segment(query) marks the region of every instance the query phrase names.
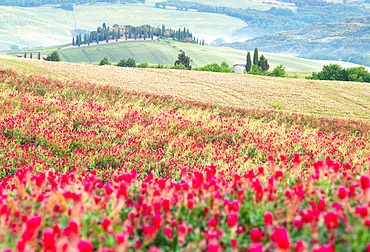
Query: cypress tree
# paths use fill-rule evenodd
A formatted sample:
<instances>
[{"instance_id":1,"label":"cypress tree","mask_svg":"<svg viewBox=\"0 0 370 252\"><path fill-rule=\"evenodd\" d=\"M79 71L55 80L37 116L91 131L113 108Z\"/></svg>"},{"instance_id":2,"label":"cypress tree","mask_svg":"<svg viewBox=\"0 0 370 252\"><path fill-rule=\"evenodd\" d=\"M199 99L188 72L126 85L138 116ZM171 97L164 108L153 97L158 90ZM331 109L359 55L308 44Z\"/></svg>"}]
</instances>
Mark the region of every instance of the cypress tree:
<instances>
[{"instance_id":1,"label":"cypress tree","mask_svg":"<svg viewBox=\"0 0 370 252\"><path fill-rule=\"evenodd\" d=\"M155 39L154 38L153 29L151 29L151 40Z\"/></svg>"},{"instance_id":2,"label":"cypress tree","mask_svg":"<svg viewBox=\"0 0 370 252\"><path fill-rule=\"evenodd\" d=\"M147 34L147 32L145 28L144 30L144 40L146 40Z\"/></svg>"},{"instance_id":3,"label":"cypress tree","mask_svg":"<svg viewBox=\"0 0 370 252\"><path fill-rule=\"evenodd\" d=\"M32 59L32 51L30 54L30 59Z\"/></svg>"},{"instance_id":4,"label":"cypress tree","mask_svg":"<svg viewBox=\"0 0 370 252\"><path fill-rule=\"evenodd\" d=\"M202 41L202 45L204 46L204 38Z\"/></svg>"},{"instance_id":5,"label":"cypress tree","mask_svg":"<svg viewBox=\"0 0 370 252\"><path fill-rule=\"evenodd\" d=\"M135 40L137 40L137 32L135 32Z\"/></svg>"},{"instance_id":6,"label":"cypress tree","mask_svg":"<svg viewBox=\"0 0 370 252\"><path fill-rule=\"evenodd\" d=\"M258 49L256 48L255 47L254 52L253 64L258 66L259 64L258 53Z\"/></svg>"},{"instance_id":7,"label":"cypress tree","mask_svg":"<svg viewBox=\"0 0 370 252\"><path fill-rule=\"evenodd\" d=\"M27 58L27 54L25 52L24 57L25 58Z\"/></svg>"},{"instance_id":8,"label":"cypress tree","mask_svg":"<svg viewBox=\"0 0 370 252\"><path fill-rule=\"evenodd\" d=\"M128 33L126 31L125 34L125 38L127 42L128 37Z\"/></svg>"},{"instance_id":9,"label":"cypress tree","mask_svg":"<svg viewBox=\"0 0 370 252\"><path fill-rule=\"evenodd\" d=\"M88 45L90 45L91 35L90 36L88 33L87 38Z\"/></svg>"},{"instance_id":10,"label":"cypress tree","mask_svg":"<svg viewBox=\"0 0 370 252\"><path fill-rule=\"evenodd\" d=\"M41 58L41 55L39 51L38 56L38 60L42 59Z\"/></svg>"},{"instance_id":11,"label":"cypress tree","mask_svg":"<svg viewBox=\"0 0 370 252\"><path fill-rule=\"evenodd\" d=\"M118 36L119 32L117 29L117 35L115 36L116 40L117 43L118 39L119 35Z\"/></svg>"},{"instance_id":12,"label":"cypress tree","mask_svg":"<svg viewBox=\"0 0 370 252\"><path fill-rule=\"evenodd\" d=\"M106 43L108 43L109 38L108 31L106 34Z\"/></svg>"},{"instance_id":13,"label":"cypress tree","mask_svg":"<svg viewBox=\"0 0 370 252\"><path fill-rule=\"evenodd\" d=\"M84 37L84 44L87 44L87 36L85 32Z\"/></svg>"},{"instance_id":14,"label":"cypress tree","mask_svg":"<svg viewBox=\"0 0 370 252\"><path fill-rule=\"evenodd\" d=\"M267 71L269 68L268 60L263 56L265 55L261 55L259 62L259 65L262 69L262 71Z\"/></svg>"},{"instance_id":15,"label":"cypress tree","mask_svg":"<svg viewBox=\"0 0 370 252\"><path fill-rule=\"evenodd\" d=\"M76 40L75 44L78 45L78 40L79 42L78 38L78 35L76 35Z\"/></svg>"},{"instance_id":16,"label":"cypress tree","mask_svg":"<svg viewBox=\"0 0 370 252\"><path fill-rule=\"evenodd\" d=\"M81 45L82 41L81 36L81 32L79 35L79 47Z\"/></svg>"},{"instance_id":17,"label":"cypress tree","mask_svg":"<svg viewBox=\"0 0 370 252\"><path fill-rule=\"evenodd\" d=\"M72 40L72 45L75 46L75 41L74 36Z\"/></svg>"},{"instance_id":18,"label":"cypress tree","mask_svg":"<svg viewBox=\"0 0 370 252\"><path fill-rule=\"evenodd\" d=\"M246 65L246 71L249 72L251 68L251 55L249 51L247 52Z\"/></svg>"}]
</instances>

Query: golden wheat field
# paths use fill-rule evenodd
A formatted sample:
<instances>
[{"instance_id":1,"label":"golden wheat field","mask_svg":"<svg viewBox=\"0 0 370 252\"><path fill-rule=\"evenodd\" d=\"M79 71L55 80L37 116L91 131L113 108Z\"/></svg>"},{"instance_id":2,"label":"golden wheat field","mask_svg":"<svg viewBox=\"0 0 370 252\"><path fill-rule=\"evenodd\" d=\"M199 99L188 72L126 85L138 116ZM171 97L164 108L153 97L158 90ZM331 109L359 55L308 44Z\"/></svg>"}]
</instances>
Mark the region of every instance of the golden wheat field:
<instances>
[{"instance_id":1,"label":"golden wheat field","mask_svg":"<svg viewBox=\"0 0 370 252\"><path fill-rule=\"evenodd\" d=\"M113 66L101 66L56 62L50 62L26 59L16 59L0 58L0 68L7 68L30 74L54 77L61 79L77 80L106 85L118 86L128 90L142 91L164 95L170 95L187 99L230 106L281 110L323 116L370 120L370 84L366 83L319 81L256 76L179 70L157 69L120 68Z\"/></svg>"}]
</instances>

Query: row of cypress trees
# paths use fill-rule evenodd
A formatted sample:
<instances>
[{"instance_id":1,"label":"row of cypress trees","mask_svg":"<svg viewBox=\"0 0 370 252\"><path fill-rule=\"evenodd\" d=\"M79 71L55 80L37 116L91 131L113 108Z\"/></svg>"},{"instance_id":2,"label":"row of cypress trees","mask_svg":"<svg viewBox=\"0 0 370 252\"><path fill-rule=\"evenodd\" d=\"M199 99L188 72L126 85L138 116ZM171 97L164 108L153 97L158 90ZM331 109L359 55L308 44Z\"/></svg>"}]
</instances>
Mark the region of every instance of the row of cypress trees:
<instances>
[{"instance_id":1,"label":"row of cypress trees","mask_svg":"<svg viewBox=\"0 0 370 252\"><path fill-rule=\"evenodd\" d=\"M258 54L258 49L256 48L254 49L253 58L253 65L257 67L260 67L262 71L263 72L267 71L269 68L268 60L266 59L264 55L261 55L259 59ZM252 68L252 64L251 55L249 51L247 52L246 65L246 71L249 72Z\"/></svg>"},{"instance_id":2,"label":"row of cypress trees","mask_svg":"<svg viewBox=\"0 0 370 252\"><path fill-rule=\"evenodd\" d=\"M41 54L39 51L38 56L38 60L42 59L41 58ZM33 55L34 54L30 53L30 59L32 59ZM27 53L25 53L24 56L24 58L27 58Z\"/></svg>"}]
</instances>

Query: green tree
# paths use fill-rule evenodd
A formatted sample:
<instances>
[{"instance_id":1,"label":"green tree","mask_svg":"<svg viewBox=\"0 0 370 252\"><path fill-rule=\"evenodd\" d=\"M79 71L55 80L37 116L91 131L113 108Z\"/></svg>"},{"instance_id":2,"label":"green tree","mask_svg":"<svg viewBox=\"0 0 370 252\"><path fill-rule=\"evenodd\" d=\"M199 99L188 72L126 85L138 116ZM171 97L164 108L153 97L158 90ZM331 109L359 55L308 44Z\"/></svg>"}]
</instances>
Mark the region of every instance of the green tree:
<instances>
[{"instance_id":1,"label":"green tree","mask_svg":"<svg viewBox=\"0 0 370 252\"><path fill-rule=\"evenodd\" d=\"M105 56L99 63L99 65L110 65L111 63L109 61L107 56Z\"/></svg>"},{"instance_id":2,"label":"green tree","mask_svg":"<svg viewBox=\"0 0 370 252\"><path fill-rule=\"evenodd\" d=\"M38 56L38 60L42 59L41 58L41 55L39 51Z\"/></svg>"},{"instance_id":3,"label":"green tree","mask_svg":"<svg viewBox=\"0 0 370 252\"><path fill-rule=\"evenodd\" d=\"M286 73L285 69L287 69L282 65L281 64L277 66L273 69L273 72L269 75L273 76L278 77L284 77L282 78L286 77Z\"/></svg>"},{"instance_id":4,"label":"green tree","mask_svg":"<svg viewBox=\"0 0 370 252\"><path fill-rule=\"evenodd\" d=\"M27 54L25 52L24 57L25 58L27 58Z\"/></svg>"},{"instance_id":5,"label":"green tree","mask_svg":"<svg viewBox=\"0 0 370 252\"><path fill-rule=\"evenodd\" d=\"M44 59L47 61L54 61L58 62L61 61L59 55L57 51L55 51L50 55L49 55Z\"/></svg>"},{"instance_id":6,"label":"green tree","mask_svg":"<svg viewBox=\"0 0 370 252\"><path fill-rule=\"evenodd\" d=\"M88 33L87 38L88 45L90 45L91 39L91 35L89 34Z\"/></svg>"},{"instance_id":7,"label":"green tree","mask_svg":"<svg viewBox=\"0 0 370 252\"><path fill-rule=\"evenodd\" d=\"M137 32L135 32L135 40L137 40Z\"/></svg>"},{"instance_id":8,"label":"green tree","mask_svg":"<svg viewBox=\"0 0 370 252\"><path fill-rule=\"evenodd\" d=\"M175 61L174 65L176 66L180 64L180 63L184 65L188 70L191 70L190 59L190 58L188 55L187 57L184 50L182 53L178 55L178 59Z\"/></svg>"},{"instance_id":9,"label":"green tree","mask_svg":"<svg viewBox=\"0 0 370 252\"><path fill-rule=\"evenodd\" d=\"M261 55L259 62L259 66L261 67L263 72L267 71L269 68L268 60L263 56L265 55Z\"/></svg>"},{"instance_id":10,"label":"green tree","mask_svg":"<svg viewBox=\"0 0 370 252\"><path fill-rule=\"evenodd\" d=\"M75 41L74 36L72 40L72 45L75 46Z\"/></svg>"},{"instance_id":11,"label":"green tree","mask_svg":"<svg viewBox=\"0 0 370 252\"><path fill-rule=\"evenodd\" d=\"M251 55L249 51L247 52L246 63L246 70L248 73L251 69L251 64L252 66L251 59Z\"/></svg>"},{"instance_id":12,"label":"green tree","mask_svg":"<svg viewBox=\"0 0 370 252\"><path fill-rule=\"evenodd\" d=\"M370 82L370 73L362 66L358 67L347 68L346 71L347 80L349 81L362 82Z\"/></svg>"},{"instance_id":13,"label":"green tree","mask_svg":"<svg viewBox=\"0 0 370 252\"><path fill-rule=\"evenodd\" d=\"M204 46L204 38L202 41L202 45Z\"/></svg>"},{"instance_id":14,"label":"green tree","mask_svg":"<svg viewBox=\"0 0 370 252\"><path fill-rule=\"evenodd\" d=\"M254 50L253 65L259 65L258 50L256 47Z\"/></svg>"},{"instance_id":15,"label":"green tree","mask_svg":"<svg viewBox=\"0 0 370 252\"><path fill-rule=\"evenodd\" d=\"M249 74L256 75L263 75L263 73L262 68L257 65L258 64L253 64L249 73Z\"/></svg>"},{"instance_id":16,"label":"green tree","mask_svg":"<svg viewBox=\"0 0 370 252\"><path fill-rule=\"evenodd\" d=\"M79 48L82 42L81 37L81 32L78 36L78 40L79 38L78 43Z\"/></svg>"},{"instance_id":17,"label":"green tree","mask_svg":"<svg viewBox=\"0 0 370 252\"><path fill-rule=\"evenodd\" d=\"M84 44L87 44L87 34L85 32L84 37Z\"/></svg>"},{"instance_id":18,"label":"green tree","mask_svg":"<svg viewBox=\"0 0 370 252\"><path fill-rule=\"evenodd\" d=\"M139 68L148 68L149 67L148 63L140 63L136 66Z\"/></svg>"},{"instance_id":19,"label":"green tree","mask_svg":"<svg viewBox=\"0 0 370 252\"><path fill-rule=\"evenodd\" d=\"M109 36L107 31L106 34L106 43L110 42L107 40L109 40Z\"/></svg>"},{"instance_id":20,"label":"green tree","mask_svg":"<svg viewBox=\"0 0 370 252\"><path fill-rule=\"evenodd\" d=\"M346 70L343 68L338 64L332 64L328 65L324 65L321 72L318 73L318 79L323 80L334 80L345 81L346 79Z\"/></svg>"},{"instance_id":21,"label":"green tree","mask_svg":"<svg viewBox=\"0 0 370 252\"><path fill-rule=\"evenodd\" d=\"M125 67L136 67L136 63L135 59L134 59L131 57L130 57L126 60L125 65Z\"/></svg>"},{"instance_id":22,"label":"green tree","mask_svg":"<svg viewBox=\"0 0 370 252\"><path fill-rule=\"evenodd\" d=\"M30 55L30 59L32 59L32 55L33 53L31 51Z\"/></svg>"},{"instance_id":23,"label":"green tree","mask_svg":"<svg viewBox=\"0 0 370 252\"><path fill-rule=\"evenodd\" d=\"M117 65L119 67L125 67L126 61L123 57L122 61L121 59Z\"/></svg>"},{"instance_id":24,"label":"green tree","mask_svg":"<svg viewBox=\"0 0 370 252\"><path fill-rule=\"evenodd\" d=\"M125 38L126 42L128 38L128 33L126 31L125 33Z\"/></svg>"}]
</instances>

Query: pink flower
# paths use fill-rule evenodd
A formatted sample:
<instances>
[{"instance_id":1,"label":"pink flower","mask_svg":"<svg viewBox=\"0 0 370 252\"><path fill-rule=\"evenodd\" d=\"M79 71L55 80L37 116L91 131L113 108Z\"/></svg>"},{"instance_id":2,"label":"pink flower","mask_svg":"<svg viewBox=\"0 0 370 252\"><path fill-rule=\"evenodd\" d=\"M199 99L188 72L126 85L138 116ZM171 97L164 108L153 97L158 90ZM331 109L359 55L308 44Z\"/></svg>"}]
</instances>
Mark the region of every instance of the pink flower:
<instances>
[{"instance_id":1,"label":"pink flower","mask_svg":"<svg viewBox=\"0 0 370 252\"><path fill-rule=\"evenodd\" d=\"M325 215L324 220L324 221L327 227L327 229L337 228L339 226L338 221L338 217L336 213L332 212L329 212Z\"/></svg>"},{"instance_id":2,"label":"pink flower","mask_svg":"<svg viewBox=\"0 0 370 252\"><path fill-rule=\"evenodd\" d=\"M46 228L44 232L43 239L44 252L45 251L56 251L55 242L55 237L53 229L49 228Z\"/></svg>"},{"instance_id":3,"label":"pink flower","mask_svg":"<svg viewBox=\"0 0 370 252\"><path fill-rule=\"evenodd\" d=\"M237 249L238 243L237 239L233 238L230 239L231 248L233 249Z\"/></svg>"},{"instance_id":4,"label":"pink flower","mask_svg":"<svg viewBox=\"0 0 370 252\"><path fill-rule=\"evenodd\" d=\"M268 226L272 226L273 220L273 216L270 212L266 212L268 213L265 213L264 218L264 223L266 227Z\"/></svg>"},{"instance_id":5,"label":"pink flower","mask_svg":"<svg viewBox=\"0 0 370 252\"><path fill-rule=\"evenodd\" d=\"M343 187L341 187L339 188L338 197L343 200L344 199L347 197L347 192L345 188Z\"/></svg>"},{"instance_id":6,"label":"pink flower","mask_svg":"<svg viewBox=\"0 0 370 252\"><path fill-rule=\"evenodd\" d=\"M262 234L261 229L257 228L253 228L250 233L250 237L252 241L252 242L257 243L258 243L262 240L261 239Z\"/></svg>"},{"instance_id":7,"label":"pink flower","mask_svg":"<svg viewBox=\"0 0 370 252\"><path fill-rule=\"evenodd\" d=\"M295 252L302 252L306 251L308 247L305 241L297 241L295 246L294 248Z\"/></svg>"},{"instance_id":8,"label":"pink flower","mask_svg":"<svg viewBox=\"0 0 370 252\"><path fill-rule=\"evenodd\" d=\"M102 223L103 230L106 232L108 228L111 224L111 222L108 218L104 218L103 222Z\"/></svg>"},{"instance_id":9,"label":"pink flower","mask_svg":"<svg viewBox=\"0 0 370 252\"><path fill-rule=\"evenodd\" d=\"M288 234L285 228L276 228L272 234L271 233L271 238L275 243L278 248L286 250L290 248L290 242Z\"/></svg>"},{"instance_id":10,"label":"pink flower","mask_svg":"<svg viewBox=\"0 0 370 252\"><path fill-rule=\"evenodd\" d=\"M170 239L174 238L173 237L172 230L170 227L165 227L164 231L166 236Z\"/></svg>"},{"instance_id":11,"label":"pink flower","mask_svg":"<svg viewBox=\"0 0 370 252\"><path fill-rule=\"evenodd\" d=\"M170 209L170 201L168 199L164 199L162 203L162 207L164 212L168 212Z\"/></svg>"},{"instance_id":12,"label":"pink flower","mask_svg":"<svg viewBox=\"0 0 370 252\"><path fill-rule=\"evenodd\" d=\"M237 225L238 220L238 216L235 214L230 215L227 219L227 224L229 227L230 228L236 225Z\"/></svg>"},{"instance_id":13,"label":"pink flower","mask_svg":"<svg viewBox=\"0 0 370 252\"><path fill-rule=\"evenodd\" d=\"M93 252L93 247L91 243L91 242L83 240L80 240L79 244L78 245L79 252Z\"/></svg>"},{"instance_id":14,"label":"pink flower","mask_svg":"<svg viewBox=\"0 0 370 252\"><path fill-rule=\"evenodd\" d=\"M253 244L249 247L248 252L263 252L263 246L260 244Z\"/></svg>"},{"instance_id":15,"label":"pink flower","mask_svg":"<svg viewBox=\"0 0 370 252\"><path fill-rule=\"evenodd\" d=\"M360 179L360 184L362 189L365 190L369 188L370 188L370 181L368 176L364 175L362 175Z\"/></svg>"}]
</instances>

